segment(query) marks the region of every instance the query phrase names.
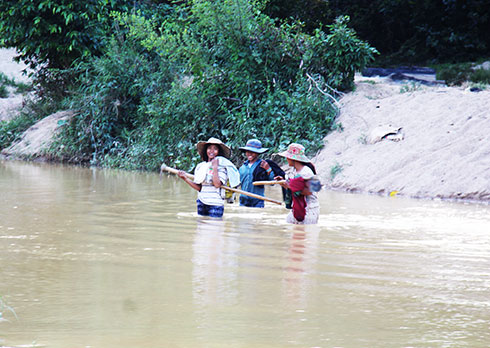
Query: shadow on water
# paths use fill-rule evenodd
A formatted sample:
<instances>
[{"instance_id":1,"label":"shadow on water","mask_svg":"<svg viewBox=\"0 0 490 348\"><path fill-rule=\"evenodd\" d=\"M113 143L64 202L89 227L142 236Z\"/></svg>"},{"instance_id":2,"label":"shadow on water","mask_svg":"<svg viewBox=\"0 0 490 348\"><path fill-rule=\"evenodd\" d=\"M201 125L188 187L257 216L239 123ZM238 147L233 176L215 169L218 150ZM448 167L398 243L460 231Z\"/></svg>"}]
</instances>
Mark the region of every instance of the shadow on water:
<instances>
[{"instance_id":1,"label":"shadow on water","mask_svg":"<svg viewBox=\"0 0 490 348\"><path fill-rule=\"evenodd\" d=\"M319 224L311 227L285 224L287 209L273 204L257 209L227 205L222 221L197 217L195 203L196 193L175 177L155 174L2 161L0 165L0 296L15 312L0 309L0 346L43 345L51 347L191 346L236 347L486 347L490 338L488 323L490 319L490 207L439 202L342 194L324 191L320 193L321 214ZM268 188L267 195L280 200L280 188Z\"/></svg>"}]
</instances>

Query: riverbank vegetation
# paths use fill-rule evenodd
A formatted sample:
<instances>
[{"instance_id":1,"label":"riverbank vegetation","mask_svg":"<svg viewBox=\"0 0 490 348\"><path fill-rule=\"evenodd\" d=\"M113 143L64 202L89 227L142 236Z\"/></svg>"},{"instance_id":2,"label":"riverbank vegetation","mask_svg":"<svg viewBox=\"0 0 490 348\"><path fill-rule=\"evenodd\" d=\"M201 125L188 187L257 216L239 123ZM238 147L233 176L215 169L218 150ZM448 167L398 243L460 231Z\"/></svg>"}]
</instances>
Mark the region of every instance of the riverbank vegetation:
<instances>
[{"instance_id":1,"label":"riverbank vegetation","mask_svg":"<svg viewBox=\"0 0 490 348\"><path fill-rule=\"evenodd\" d=\"M85 51L63 72L60 60L51 68L49 59L46 66L43 87L53 81L65 88L57 101L61 107L77 110L77 115L70 124L65 125L51 152L52 156L70 161L89 161L93 164L138 169L156 169L162 161L190 170L198 160L194 147L195 141L214 136L221 138L233 148L241 146L249 137L258 137L272 149L284 148L291 141L302 141L312 152L321 148L323 136L335 125L337 90L352 89L354 74L374 58L376 50L358 38L353 30L348 27L348 17L340 17L323 31L318 29L311 34L304 33L300 24L280 23L262 13L264 5L259 2L242 0L215 2L197 1L165 7L163 12L143 10L111 12L110 16L114 24L105 40L106 44L102 51L87 58ZM60 82L59 74L71 77L72 83ZM49 88L43 95L51 96L54 88Z\"/></svg>"},{"instance_id":2,"label":"riverbank vegetation","mask_svg":"<svg viewBox=\"0 0 490 348\"><path fill-rule=\"evenodd\" d=\"M18 48L21 59L35 71L33 78L37 107L30 108L30 114L9 122L0 122L0 147L6 147L26 127L51 112L68 108L76 111L76 117L64 124L50 151L50 158L57 160L131 169L157 169L162 162L188 170L199 160L194 147L195 142L213 136L219 137L235 149L244 144L249 137L258 137L273 151L283 149L289 142L300 141L313 153L321 147L324 136L334 128L339 92L352 90L355 72L376 61L418 62L422 61L441 62L446 58L471 59L488 51L488 38L480 33L485 19L474 17L485 6L476 1L469 1L462 14L457 4L440 5L444 19L427 18L426 9L434 7L427 2L402 5L398 2L375 1L365 7L344 2L229 0L215 2L202 0L184 1L153 1L100 0L67 4L61 0L3 1L0 5L0 46ZM462 57L460 49L464 42L468 54ZM408 24L404 31L395 23ZM415 12L407 16L406 6ZM428 29L425 45L421 39ZM445 30L436 30L443 21ZM380 49L382 56L368 42ZM453 55L453 49L459 50L459 55Z\"/></svg>"}]
</instances>

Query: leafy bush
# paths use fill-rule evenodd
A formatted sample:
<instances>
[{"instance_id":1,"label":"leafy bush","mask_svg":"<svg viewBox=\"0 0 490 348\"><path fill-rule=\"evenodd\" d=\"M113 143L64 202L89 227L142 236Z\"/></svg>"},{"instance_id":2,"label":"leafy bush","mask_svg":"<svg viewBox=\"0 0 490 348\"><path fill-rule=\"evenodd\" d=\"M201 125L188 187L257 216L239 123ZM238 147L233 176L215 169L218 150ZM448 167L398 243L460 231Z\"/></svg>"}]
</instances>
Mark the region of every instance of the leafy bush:
<instances>
[{"instance_id":1,"label":"leafy bush","mask_svg":"<svg viewBox=\"0 0 490 348\"><path fill-rule=\"evenodd\" d=\"M0 98L5 98L9 96L9 93L7 87L4 85L0 85Z\"/></svg>"},{"instance_id":2,"label":"leafy bush","mask_svg":"<svg viewBox=\"0 0 490 348\"><path fill-rule=\"evenodd\" d=\"M404 83L400 88L400 93L411 93L422 89L422 85L420 83L412 81L411 81Z\"/></svg>"},{"instance_id":3,"label":"leafy bush","mask_svg":"<svg viewBox=\"0 0 490 348\"><path fill-rule=\"evenodd\" d=\"M70 69L77 61L89 59L93 56L99 56L103 54L107 45L106 39L111 36L113 21L110 15L113 11L129 11L139 9L147 13L153 14L155 9L164 13L172 7L166 3L172 1L152 0L101 0L79 1L53 0L1 0L0 5L0 47L15 47L20 54L15 59L24 61L33 71L33 81L36 88L36 93L48 103L56 104L64 98L72 83L76 78Z\"/></svg>"},{"instance_id":4,"label":"leafy bush","mask_svg":"<svg viewBox=\"0 0 490 348\"><path fill-rule=\"evenodd\" d=\"M106 32L110 29L109 13L113 10L129 10L131 2L120 0L66 1L62 0L2 0L0 4L0 46L17 48L20 53L19 57L33 69L45 66L52 68L65 69L69 67L73 61L81 57L101 53Z\"/></svg>"},{"instance_id":5,"label":"leafy bush","mask_svg":"<svg viewBox=\"0 0 490 348\"><path fill-rule=\"evenodd\" d=\"M63 145L62 158L69 161L85 161L92 160L95 165L111 148L119 146L125 135L139 126L138 109L144 103L144 98L148 98L154 94L159 93L159 78L151 80L157 63L150 60L135 42L118 41L115 37L110 44L106 55L78 64L74 69L73 75L78 77L77 82L78 88L71 97L65 101L65 107L79 111L79 116L74 118L71 126L66 129L63 138L55 146Z\"/></svg>"},{"instance_id":6,"label":"leafy bush","mask_svg":"<svg viewBox=\"0 0 490 348\"><path fill-rule=\"evenodd\" d=\"M480 69L473 70L471 74L470 73L469 79L470 81L475 83L490 84L490 70Z\"/></svg>"},{"instance_id":7,"label":"leafy bush","mask_svg":"<svg viewBox=\"0 0 490 348\"><path fill-rule=\"evenodd\" d=\"M315 67L322 75L330 85L341 90L351 90L354 86L354 73L363 69L370 61L374 60L374 56L378 54L377 50L358 38L354 30L350 29L347 25L350 19L347 15L342 17L338 17L332 25L326 26L330 31L328 35L319 29L315 30L314 41L314 48L308 52L315 55L317 61Z\"/></svg>"},{"instance_id":8,"label":"leafy bush","mask_svg":"<svg viewBox=\"0 0 490 348\"><path fill-rule=\"evenodd\" d=\"M183 4L167 14L164 22L146 18L140 13L115 15L121 30L117 31L105 55L76 66L77 89L67 105L77 110L79 114L56 142L52 151L68 159L82 158L96 164L143 169L157 169L162 162L190 170L198 160L195 142L214 136L220 138L235 149L243 145L249 137L258 137L273 151L284 148L289 142L300 141L313 153L321 147L323 138L333 125L337 110L335 104L335 88L347 88L352 85L354 71L361 68L371 60L376 51L355 37L355 33L346 26L347 19L340 19L331 27L328 35L319 31L312 35L304 34L299 26L284 24L280 25L260 12L260 3L243 0L225 0L218 3L204 0L196 0L189 4ZM239 160L239 153L235 153L235 160Z\"/></svg>"},{"instance_id":9,"label":"leafy bush","mask_svg":"<svg viewBox=\"0 0 490 348\"><path fill-rule=\"evenodd\" d=\"M467 81L472 71L471 66L473 65L470 63L463 63L459 64L443 64L436 66L436 78L439 80L443 80L449 85L460 85L464 82Z\"/></svg>"},{"instance_id":10,"label":"leafy bush","mask_svg":"<svg viewBox=\"0 0 490 348\"><path fill-rule=\"evenodd\" d=\"M330 179L333 180L338 174L342 172L344 168L343 167L342 165L336 162L335 165L332 166L330 170Z\"/></svg>"},{"instance_id":11,"label":"leafy bush","mask_svg":"<svg viewBox=\"0 0 490 348\"><path fill-rule=\"evenodd\" d=\"M17 82L12 78L10 78L4 74L5 73L0 72L0 97L3 98L8 97L9 93L7 87L11 87L15 88L15 93L24 93L29 91L32 90L32 85L30 84L23 83Z\"/></svg>"},{"instance_id":12,"label":"leafy bush","mask_svg":"<svg viewBox=\"0 0 490 348\"><path fill-rule=\"evenodd\" d=\"M480 68L475 70L474 67L475 63L459 63L457 64L443 64L435 66L436 70L436 78L445 81L449 85L460 85L465 82L470 81L475 83L490 84L490 71Z\"/></svg>"}]
</instances>

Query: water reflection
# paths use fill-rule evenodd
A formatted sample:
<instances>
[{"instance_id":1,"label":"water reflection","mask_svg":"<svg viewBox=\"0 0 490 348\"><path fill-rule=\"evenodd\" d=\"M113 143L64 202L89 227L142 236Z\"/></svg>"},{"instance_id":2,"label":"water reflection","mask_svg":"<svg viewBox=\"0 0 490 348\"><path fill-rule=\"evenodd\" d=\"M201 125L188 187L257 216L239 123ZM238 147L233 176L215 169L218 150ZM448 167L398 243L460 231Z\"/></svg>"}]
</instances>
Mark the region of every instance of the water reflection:
<instances>
[{"instance_id":1,"label":"water reflection","mask_svg":"<svg viewBox=\"0 0 490 348\"><path fill-rule=\"evenodd\" d=\"M284 302L291 306L297 310L305 309L307 306L308 296L310 289L314 284L309 283L315 280L311 275L316 273L316 269L318 246L318 241L320 230L319 226L296 225L291 226L290 244L288 250L288 261L282 281L283 284Z\"/></svg>"},{"instance_id":2,"label":"water reflection","mask_svg":"<svg viewBox=\"0 0 490 348\"><path fill-rule=\"evenodd\" d=\"M200 306L207 307L205 306L221 303L236 303L237 290L232 287L237 276L239 243L233 238L227 238L225 235L225 228L226 222L222 220L210 219L199 217L197 222L197 226L193 246L193 255L192 259L193 269L193 291L194 301Z\"/></svg>"},{"instance_id":3,"label":"water reflection","mask_svg":"<svg viewBox=\"0 0 490 348\"><path fill-rule=\"evenodd\" d=\"M262 210L226 205L223 221L201 218L195 212L195 193L177 178L149 173L140 173L0 161L0 296L14 309L18 319L9 311L0 309L5 320L0 321L0 345L19 346L34 342L54 348L77 347L165 346L252 347L486 347L489 341L490 303L490 207L365 196L346 195L322 191L319 197L322 209L319 225L289 225L285 223L286 209L272 204ZM267 192L269 197L280 198L280 190Z\"/></svg>"}]
</instances>

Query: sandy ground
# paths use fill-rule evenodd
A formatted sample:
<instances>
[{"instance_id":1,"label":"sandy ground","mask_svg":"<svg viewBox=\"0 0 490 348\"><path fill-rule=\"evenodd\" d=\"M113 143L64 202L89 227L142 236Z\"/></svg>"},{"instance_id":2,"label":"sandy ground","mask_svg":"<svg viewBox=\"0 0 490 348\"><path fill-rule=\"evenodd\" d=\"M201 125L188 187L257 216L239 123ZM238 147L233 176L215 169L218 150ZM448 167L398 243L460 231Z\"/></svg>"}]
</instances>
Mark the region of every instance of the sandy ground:
<instances>
[{"instance_id":1,"label":"sandy ground","mask_svg":"<svg viewBox=\"0 0 490 348\"><path fill-rule=\"evenodd\" d=\"M11 95L10 97L6 98L0 98L0 121L9 119L18 115L19 111L23 104L23 98L24 97L20 96Z\"/></svg>"},{"instance_id":2,"label":"sandy ground","mask_svg":"<svg viewBox=\"0 0 490 348\"><path fill-rule=\"evenodd\" d=\"M490 91L471 92L466 87L430 87L408 83L397 83L385 78L365 78L356 76L356 91L340 98L341 110L338 121L342 126L342 131L336 131L325 137L325 148L313 159L320 177L326 188L351 192L404 196L418 198L431 198L450 199L490 203L490 142L488 134L490 130ZM32 158L41 155L56 130L60 120L65 120L73 114L62 112L49 116L29 129L20 142L2 151L3 155ZM11 50L0 50L0 70L17 79L25 78L21 72L25 67L10 60L16 54ZM0 119L15 116L15 108L20 107L18 95L0 101Z\"/></svg>"},{"instance_id":3,"label":"sandy ground","mask_svg":"<svg viewBox=\"0 0 490 348\"><path fill-rule=\"evenodd\" d=\"M28 71L26 65L14 61L13 59L16 55L16 51L11 49L0 49L0 71L8 77L18 82L28 83L29 79L27 74L23 73L24 70ZM20 107L22 107L23 100L23 96L13 94L13 89L11 89L9 98L0 98L0 121L11 118L16 116Z\"/></svg>"},{"instance_id":4,"label":"sandy ground","mask_svg":"<svg viewBox=\"0 0 490 348\"><path fill-rule=\"evenodd\" d=\"M336 131L325 137L325 147L314 159L323 182L330 188L348 191L386 195L392 194L421 198L459 199L490 202L490 143L488 135L490 128L490 91L472 92L463 87L427 87L418 85L394 83L385 78L364 78L356 76L356 91L348 94L340 100L341 112L338 120L342 125L343 131ZM383 134L390 131L394 133L399 129L399 133L380 140Z\"/></svg>"},{"instance_id":5,"label":"sandy ground","mask_svg":"<svg viewBox=\"0 0 490 348\"><path fill-rule=\"evenodd\" d=\"M21 62L15 62L13 59L17 54L15 50L2 48L0 50L0 71L9 77L13 79L18 82L28 83L29 79L28 74L29 70L26 65Z\"/></svg>"}]
</instances>

